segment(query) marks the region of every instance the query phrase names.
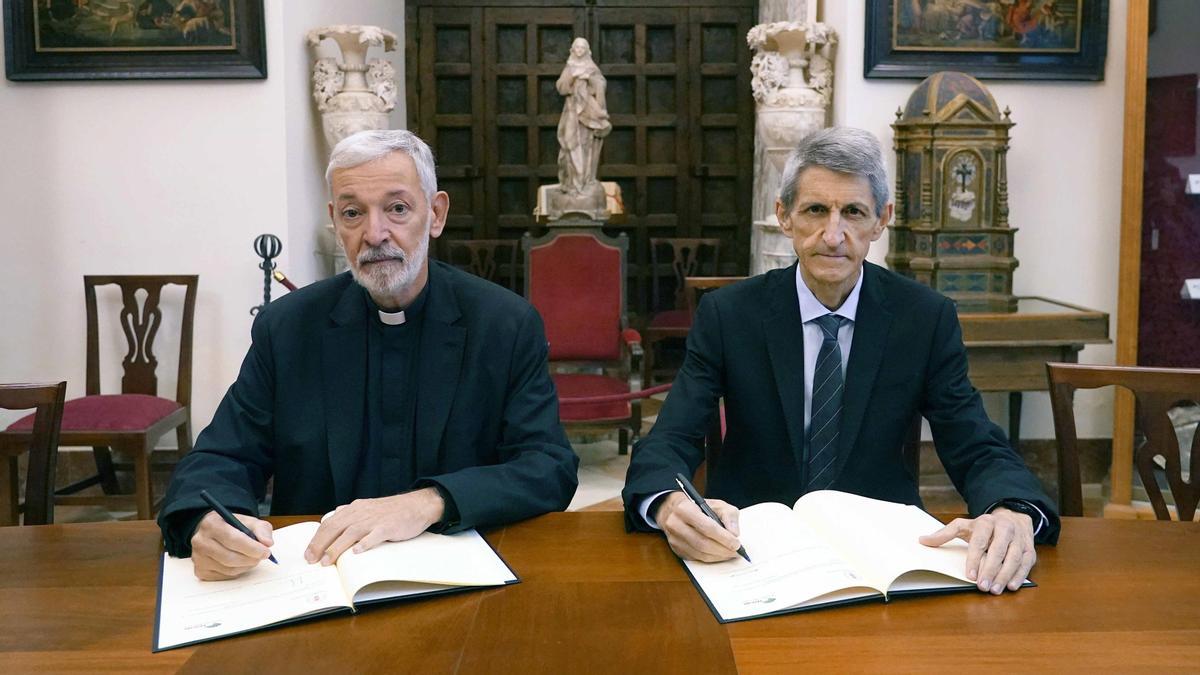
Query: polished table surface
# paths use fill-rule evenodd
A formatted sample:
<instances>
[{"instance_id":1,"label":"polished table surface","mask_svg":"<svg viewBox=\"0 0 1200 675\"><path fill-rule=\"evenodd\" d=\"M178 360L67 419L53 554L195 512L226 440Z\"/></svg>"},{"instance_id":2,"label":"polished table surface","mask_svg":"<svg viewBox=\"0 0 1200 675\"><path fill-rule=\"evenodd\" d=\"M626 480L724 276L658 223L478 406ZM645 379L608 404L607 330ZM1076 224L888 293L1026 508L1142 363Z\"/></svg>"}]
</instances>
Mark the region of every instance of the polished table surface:
<instances>
[{"instance_id":1,"label":"polished table surface","mask_svg":"<svg viewBox=\"0 0 1200 675\"><path fill-rule=\"evenodd\" d=\"M1065 518L1060 546L1041 549L1033 577L1040 586L996 598L972 592L863 604L724 625L718 623L659 536L624 534L619 512L555 513L486 534L524 582L519 585L423 600L377 605L355 615L340 615L156 654L150 652L160 542L152 522L132 522L0 528L0 672L56 671L183 672L315 672L722 673L795 672L800 669L851 671L1054 671L1200 668L1200 523Z\"/></svg>"}]
</instances>

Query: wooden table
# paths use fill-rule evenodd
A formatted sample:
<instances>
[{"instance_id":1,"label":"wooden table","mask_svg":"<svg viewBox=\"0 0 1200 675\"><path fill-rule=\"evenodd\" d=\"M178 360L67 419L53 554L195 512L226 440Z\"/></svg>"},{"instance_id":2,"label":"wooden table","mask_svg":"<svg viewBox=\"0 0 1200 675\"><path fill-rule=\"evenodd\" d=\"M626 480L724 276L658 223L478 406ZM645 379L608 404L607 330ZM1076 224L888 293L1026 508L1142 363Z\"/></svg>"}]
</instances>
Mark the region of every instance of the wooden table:
<instances>
[{"instance_id":1,"label":"wooden table","mask_svg":"<svg viewBox=\"0 0 1200 675\"><path fill-rule=\"evenodd\" d=\"M1108 337L1109 314L1067 303L1036 296L1022 296L1017 299L1017 311L1010 313L961 313L959 317L968 359L968 375L973 385L981 392L1006 392L1009 396L1009 435L1012 446L1019 451L1021 410L1024 391L1048 391L1048 383L1045 364L1049 362L1077 362L1079 352L1088 344L1106 344L1111 342Z\"/></svg>"},{"instance_id":2,"label":"wooden table","mask_svg":"<svg viewBox=\"0 0 1200 675\"><path fill-rule=\"evenodd\" d=\"M151 522L133 522L0 529L0 673L40 670L146 672L309 672L724 673L797 672L801 669L849 671L1126 671L1134 668L1195 670L1200 656L1200 524L1065 518L1061 546L1042 549L1034 577L1040 587L996 597L965 593L866 604L725 625L718 624L659 536L624 534L619 512L553 514L487 534L524 583L509 587L370 608L355 616L342 615L157 654L150 653L159 550L158 531Z\"/></svg>"}]
</instances>

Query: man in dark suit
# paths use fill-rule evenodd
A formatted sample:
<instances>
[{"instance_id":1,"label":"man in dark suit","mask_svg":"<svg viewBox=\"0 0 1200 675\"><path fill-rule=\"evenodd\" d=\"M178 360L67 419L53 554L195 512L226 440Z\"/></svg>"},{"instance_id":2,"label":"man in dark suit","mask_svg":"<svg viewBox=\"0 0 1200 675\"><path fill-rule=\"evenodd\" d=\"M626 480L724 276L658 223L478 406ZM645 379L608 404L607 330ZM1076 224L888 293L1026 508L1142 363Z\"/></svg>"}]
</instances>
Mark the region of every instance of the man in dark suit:
<instances>
[{"instance_id":1,"label":"man in dark suit","mask_svg":"<svg viewBox=\"0 0 1200 675\"><path fill-rule=\"evenodd\" d=\"M959 537L969 540L967 573L983 591L1017 590L1036 560L1034 541L1054 543L1059 529L1053 505L998 427L988 420L978 393L968 381L966 356L954 303L931 289L865 261L870 244L880 237L892 214L881 150L873 135L860 130L833 127L803 139L785 166L776 211L782 229L793 241L799 262L703 296L688 338L686 359L654 428L635 448L623 493L629 529L664 531L671 547L682 557L704 561L726 560L737 554L737 508L771 500L791 505L808 490L835 489L883 500L920 505L916 477L904 466L901 449L908 430L919 413L929 421L940 458L975 519L960 519L920 540L933 547ZM723 449L707 468L708 501L726 527L722 529L675 488L674 473L692 474L704 458L703 437L723 396L727 426Z\"/></svg>"},{"instance_id":2,"label":"man in dark suit","mask_svg":"<svg viewBox=\"0 0 1200 675\"><path fill-rule=\"evenodd\" d=\"M577 460L559 423L556 394L547 370L547 343L540 317L528 303L515 294L446 265L428 261L429 240L440 235L450 206L446 192L437 192L432 153L424 142L408 131L368 131L346 138L333 151L326 177L331 189L330 213L352 272L310 285L268 304L254 322L251 347L240 373L193 449L177 466L159 518L169 553L192 556L200 579L232 578L252 568L270 553L271 525L254 517L268 479L274 475L272 514L333 514L325 519L306 550L307 561L330 564L351 547L360 552L385 541L406 540L428 530L445 532L518 520L567 507L577 485ZM258 537L258 543L222 521L199 496L202 488L236 512Z\"/></svg>"}]
</instances>

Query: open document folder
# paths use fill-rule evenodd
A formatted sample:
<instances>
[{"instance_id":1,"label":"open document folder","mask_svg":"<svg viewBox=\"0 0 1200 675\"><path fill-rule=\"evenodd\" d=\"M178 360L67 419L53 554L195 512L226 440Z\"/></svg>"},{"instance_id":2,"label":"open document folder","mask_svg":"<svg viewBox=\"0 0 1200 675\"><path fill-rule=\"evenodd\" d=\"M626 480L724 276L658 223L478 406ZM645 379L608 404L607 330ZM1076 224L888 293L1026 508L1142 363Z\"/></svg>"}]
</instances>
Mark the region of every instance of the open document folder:
<instances>
[{"instance_id":1,"label":"open document folder","mask_svg":"<svg viewBox=\"0 0 1200 675\"><path fill-rule=\"evenodd\" d=\"M302 554L320 525L315 520L275 530L271 549L280 564L264 561L240 578L224 581L201 581L195 577L192 560L163 556L160 576L154 652L336 612L351 611L366 603L517 583L516 575L474 529L451 535L424 533L409 541L385 543L357 555L351 550L342 554L335 565L308 564Z\"/></svg>"},{"instance_id":2,"label":"open document folder","mask_svg":"<svg viewBox=\"0 0 1200 675\"><path fill-rule=\"evenodd\" d=\"M919 544L918 537L938 531L944 524L915 506L898 504L825 489L803 495L792 508L778 503L762 503L740 510L740 539L753 563L737 558L718 563L684 562L686 570L721 623L897 595L975 589L975 583L966 577L967 543L956 539L936 549Z\"/></svg>"}]
</instances>

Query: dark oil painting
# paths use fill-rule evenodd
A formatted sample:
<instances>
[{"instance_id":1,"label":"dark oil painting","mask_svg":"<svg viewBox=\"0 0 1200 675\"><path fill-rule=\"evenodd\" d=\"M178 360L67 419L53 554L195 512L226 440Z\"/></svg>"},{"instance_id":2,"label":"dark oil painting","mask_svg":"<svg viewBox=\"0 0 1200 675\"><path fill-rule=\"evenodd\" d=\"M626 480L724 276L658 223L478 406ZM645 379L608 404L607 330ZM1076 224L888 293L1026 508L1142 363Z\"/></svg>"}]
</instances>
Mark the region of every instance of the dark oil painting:
<instances>
[{"instance_id":1,"label":"dark oil painting","mask_svg":"<svg viewBox=\"0 0 1200 675\"><path fill-rule=\"evenodd\" d=\"M1079 52L1083 27L1081 19L1084 0L895 0L893 5L892 32L894 50L1051 53L1056 52Z\"/></svg>"},{"instance_id":2,"label":"dark oil painting","mask_svg":"<svg viewBox=\"0 0 1200 675\"><path fill-rule=\"evenodd\" d=\"M237 49L235 4L228 0L34 0L36 7L34 18L35 51L41 53L85 51L90 52L115 51L136 52Z\"/></svg>"}]
</instances>

